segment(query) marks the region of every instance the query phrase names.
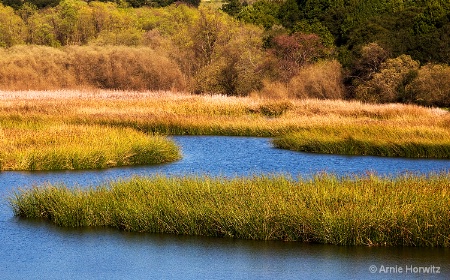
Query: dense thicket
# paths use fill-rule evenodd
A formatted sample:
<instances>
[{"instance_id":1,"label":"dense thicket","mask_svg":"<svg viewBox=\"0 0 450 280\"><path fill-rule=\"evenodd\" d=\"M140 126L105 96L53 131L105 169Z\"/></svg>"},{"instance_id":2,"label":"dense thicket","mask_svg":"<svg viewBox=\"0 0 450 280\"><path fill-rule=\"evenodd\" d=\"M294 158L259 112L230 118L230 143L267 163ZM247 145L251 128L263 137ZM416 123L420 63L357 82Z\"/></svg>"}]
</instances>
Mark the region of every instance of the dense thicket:
<instances>
[{"instance_id":1,"label":"dense thicket","mask_svg":"<svg viewBox=\"0 0 450 280\"><path fill-rule=\"evenodd\" d=\"M98 0L101 2L112 2L118 5L125 7L129 6L134 7L140 7L144 6L155 7L161 7L168 6L176 2L186 4L192 6L198 7L201 0ZM0 0L0 4L2 4L13 7L17 9L21 8L24 5L34 6L38 8L54 7L61 3L61 0ZM84 1L87 2L92 2L90 1Z\"/></svg>"},{"instance_id":2,"label":"dense thicket","mask_svg":"<svg viewBox=\"0 0 450 280\"><path fill-rule=\"evenodd\" d=\"M355 0L351 1L343 0L290 0L280 1L262 0L248 6L241 5L240 2L233 1L224 6L224 10L247 22L253 23L263 26L267 29L273 29L280 25L292 31L300 31L312 32L317 34L329 32L333 37L334 42L340 50L339 54L342 62L347 63L352 63L352 58L362 46L368 43L376 42L386 49L394 57L404 54L410 55L414 59L421 62L450 63L450 2L442 0L423 0L419 1L397 0L393 1L381 0Z\"/></svg>"},{"instance_id":3,"label":"dense thicket","mask_svg":"<svg viewBox=\"0 0 450 280\"><path fill-rule=\"evenodd\" d=\"M247 6L237 0L232 0L223 7L224 11L243 21L261 26L266 29L265 36L266 42L274 42L273 37L281 33L293 34L297 33L318 35L323 45L334 48L334 55L347 70L346 84L347 88L347 98L357 98L369 101L382 102L412 102L429 105L450 106L450 92L443 86L438 86L435 92L431 86L427 86L427 94L423 94L422 87L426 85L424 79L429 79L429 83L434 85L447 85L449 80L450 46L450 2L442 0L421 0L417 1L399 0L352 0L287 0L283 1L261 0ZM426 65L423 69L419 65Z\"/></svg>"},{"instance_id":4,"label":"dense thicket","mask_svg":"<svg viewBox=\"0 0 450 280\"><path fill-rule=\"evenodd\" d=\"M129 64L139 56L131 49L139 47L149 48L166 62L176 66L169 69L181 74L185 90L199 93L206 92L233 95L247 95L253 92L280 97L354 98L374 102L411 102L426 105L450 107L449 69L450 57L450 1L389 1L381 0L365 1L361 0L349 1L315 0L257 1L250 5L234 0L223 6L221 11L203 7L195 8L178 3L161 9L148 6L163 6L170 3L157 4L143 3L145 7L131 8L142 4L68 0L63 0L51 5L30 4L12 5L15 9L0 4L0 46L8 48L18 44L39 45L63 48L74 45L95 47L102 46L127 46L130 50L122 53L135 53L136 58L127 58ZM115 59L111 50L102 51L98 48L91 52L92 61ZM10 52L4 52L5 57L0 59L3 69L24 63L7 57ZM12 83L0 75L3 87ZM125 72L121 76L136 76L135 72ZM113 83L101 83L104 87L115 87ZM127 86L131 88L141 88L141 81L139 86ZM97 67L97 70L113 68Z\"/></svg>"}]
</instances>

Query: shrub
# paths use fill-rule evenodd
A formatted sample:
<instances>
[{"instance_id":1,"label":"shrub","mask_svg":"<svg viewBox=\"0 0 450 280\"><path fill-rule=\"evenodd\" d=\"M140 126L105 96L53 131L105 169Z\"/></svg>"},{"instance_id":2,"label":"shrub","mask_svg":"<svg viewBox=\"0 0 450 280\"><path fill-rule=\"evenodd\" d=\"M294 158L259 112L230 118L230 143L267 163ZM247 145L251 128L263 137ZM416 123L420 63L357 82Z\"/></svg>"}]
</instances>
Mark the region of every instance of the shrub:
<instances>
[{"instance_id":1,"label":"shrub","mask_svg":"<svg viewBox=\"0 0 450 280\"><path fill-rule=\"evenodd\" d=\"M186 75L191 78L191 90L197 93L203 93L203 92L242 96L247 95L252 91L261 88L263 75L258 70L264 59L264 55L261 38L262 33L261 29L253 26L240 24L225 14L217 11L210 11L206 9L200 9L200 15L190 28L188 40L189 42L188 47L179 46L180 50L177 60L182 65L186 66L183 70Z\"/></svg>"},{"instance_id":2,"label":"shrub","mask_svg":"<svg viewBox=\"0 0 450 280\"><path fill-rule=\"evenodd\" d=\"M408 86L407 91L411 101L422 105L433 106L450 107L450 66L446 65L427 64L419 69L417 78Z\"/></svg>"},{"instance_id":3,"label":"shrub","mask_svg":"<svg viewBox=\"0 0 450 280\"><path fill-rule=\"evenodd\" d=\"M337 99L341 99L344 97L343 78L342 68L339 62L335 60L330 61L325 61L309 65L301 69L297 75L289 82L288 86L290 95L299 98Z\"/></svg>"},{"instance_id":4,"label":"shrub","mask_svg":"<svg viewBox=\"0 0 450 280\"><path fill-rule=\"evenodd\" d=\"M67 53L62 50L54 48L42 46L15 46L8 49L0 49L0 86L2 89L25 90L35 89L36 90L65 88L76 86L76 80L70 69L70 64Z\"/></svg>"},{"instance_id":5,"label":"shrub","mask_svg":"<svg viewBox=\"0 0 450 280\"><path fill-rule=\"evenodd\" d=\"M184 89L184 82L183 77L176 64L164 56L148 48L143 47L135 48L116 46L118 47L70 47L66 50L70 53L75 75L80 83L94 86L102 88L121 89L144 90L167 90L171 89L180 90Z\"/></svg>"},{"instance_id":6,"label":"shrub","mask_svg":"<svg viewBox=\"0 0 450 280\"><path fill-rule=\"evenodd\" d=\"M273 102L268 102L264 103L259 106L259 112L263 115L270 117L278 117L293 107L292 103L288 101L271 101Z\"/></svg>"},{"instance_id":7,"label":"shrub","mask_svg":"<svg viewBox=\"0 0 450 280\"><path fill-rule=\"evenodd\" d=\"M0 50L0 84L3 89L30 90L87 87L96 87L112 89L151 90L185 90L184 78L177 65L161 53L156 52L149 48L144 47L134 48L122 46L98 47L87 47L75 46L58 49L41 46L16 46L6 50Z\"/></svg>"},{"instance_id":8,"label":"shrub","mask_svg":"<svg viewBox=\"0 0 450 280\"><path fill-rule=\"evenodd\" d=\"M271 82L267 80L263 80L263 87L262 89L258 91L252 92L251 96L256 96L264 98L277 99L286 99L290 97L289 94L288 89L285 83L279 82Z\"/></svg>"},{"instance_id":9,"label":"shrub","mask_svg":"<svg viewBox=\"0 0 450 280\"><path fill-rule=\"evenodd\" d=\"M380 72L374 74L372 79L357 86L355 94L357 99L358 99L370 102L383 103L401 101L408 83L410 83L419 67L419 63L407 55L402 55L393 59L389 59L385 62L381 64L381 68Z\"/></svg>"}]
</instances>

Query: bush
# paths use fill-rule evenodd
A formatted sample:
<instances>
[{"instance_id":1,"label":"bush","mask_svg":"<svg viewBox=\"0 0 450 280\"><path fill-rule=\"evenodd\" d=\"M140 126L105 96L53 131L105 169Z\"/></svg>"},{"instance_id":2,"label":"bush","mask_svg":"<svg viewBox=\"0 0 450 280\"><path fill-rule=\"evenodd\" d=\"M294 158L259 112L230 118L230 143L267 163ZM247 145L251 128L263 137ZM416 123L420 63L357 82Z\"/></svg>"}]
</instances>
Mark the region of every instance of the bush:
<instances>
[{"instance_id":1,"label":"bush","mask_svg":"<svg viewBox=\"0 0 450 280\"><path fill-rule=\"evenodd\" d=\"M0 49L0 85L1 89L23 90L39 90L65 88L76 86L76 80L73 74L70 70L70 64L67 53L62 50L54 48L42 46L15 46L8 49Z\"/></svg>"},{"instance_id":2,"label":"bush","mask_svg":"<svg viewBox=\"0 0 450 280\"><path fill-rule=\"evenodd\" d=\"M296 76L292 78L288 85L290 95L299 98L337 99L342 99L345 94L343 84L343 71L342 67L338 61L335 60L331 61L325 61L303 67Z\"/></svg>"},{"instance_id":3,"label":"bush","mask_svg":"<svg viewBox=\"0 0 450 280\"><path fill-rule=\"evenodd\" d=\"M185 90L184 78L177 65L161 53L156 52L149 48L142 47L136 48L120 46L100 47L87 47L75 46L58 49L41 46L16 46L6 50L0 50L0 84L2 89L27 90L56 89L61 88L94 87L113 89L148 90Z\"/></svg>"},{"instance_id":4,"label":"bush","mask_svg":"<svg viewBox=\"0 0 450 280\"><path fill-rule=\"evenodd\" d=\"M408 86L407 91L411 101L422 105L433 106L450 107L450 66L446 65L427 64L419 69L417 78Z\"/></svg>"},{"instance_id":5,"label":"bush","mask_svg":"<svg viewBox=\"0 0 450 280\"><path fill-rule=\"evenodd\" d=\"M382 103L402 101L407 86L413 79L417 70L419 69L419 63L407 55L402 55L393 59L389 59L380 66L381 70L373 75L373 78L361 84L356 87L356 98L362 100L370 102Z\"/></svg>"},{"instance_id":6,"label":"bush","mask_svg":"<svg viewBox=\"0 0 450 280\"><path fill-rule=\"evenodd\" d=\"M288 101L271 101L261 104L259 107L259 112L263 115L269 117L278 117L293 107L292 103Z\"/></svg>"},{"instance_id":7,"label":"bush","mask_svg":"<svg viewBox=\"0 0 450 280\"><path fill-rule=\"evenodd\" d=\"M119 46L115 47L70 47L66 50L70 53L75 75L80 83L94 86L102 88L139 90L183 90L185 85L183 76L176 64L163 55L152 50L152 49L143 47L135 48Z\"/></svg>"},{"instance_id":8,"label":"bush","mask_svg":"<svg viewBox=\"0 0 450 280\"><path fill-rule=\"evenodd\" d=\"M208 10L204 9L200 9L200 18L192 25L189 37L190 44L188 48L180 46L181 51L179 52L178 59L181 65L187 66L184 70L187 76L191 76L191 90L197 93L215 93L229 95L237 95L242 96L247 95L252 91L262 88L262 82L263 74L259 72L259 67L262 63L264 59L264 53L262 47L262 29L253 26L240 24L223 13L215 11L208 14ZM189 58L189 63L185 60Z\"/></svg>"}]
</instances>

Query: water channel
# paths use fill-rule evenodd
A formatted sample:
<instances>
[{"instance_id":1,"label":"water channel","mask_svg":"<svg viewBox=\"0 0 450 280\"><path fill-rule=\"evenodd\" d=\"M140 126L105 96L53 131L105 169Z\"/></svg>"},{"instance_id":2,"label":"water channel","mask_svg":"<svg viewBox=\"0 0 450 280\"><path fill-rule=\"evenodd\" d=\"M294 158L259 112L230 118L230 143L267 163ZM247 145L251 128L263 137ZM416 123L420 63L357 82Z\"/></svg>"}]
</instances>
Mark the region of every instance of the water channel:
<instances>
[{"instance_id":1,"label":"water channel","mask_svg":"<svg viewBox=\"0 0 450 280\"><path fill-rule=\"evenodd\" d=\"M406 173L426 174L450 170L450 160L435 160L308 154L275 149L267 138L195 136L172 137L181 147L184 159L171 164L85 171L35 172L0 172L0 279L306 279L450 279L450 248L405 248L349 247L291 242L269 242L200 237L120 232L112 229L63 229L42 221L32 221L14 217L6 198L18 188L44 184L48 182L82 186L96 185L109 180L158 174L173 176L190 174L220 176L250 176L256 174L288 174L294 177L308 177L321 172L330 172L338 175L375 173L381 175L397 176Z\"/></svg>"}]
</instances>

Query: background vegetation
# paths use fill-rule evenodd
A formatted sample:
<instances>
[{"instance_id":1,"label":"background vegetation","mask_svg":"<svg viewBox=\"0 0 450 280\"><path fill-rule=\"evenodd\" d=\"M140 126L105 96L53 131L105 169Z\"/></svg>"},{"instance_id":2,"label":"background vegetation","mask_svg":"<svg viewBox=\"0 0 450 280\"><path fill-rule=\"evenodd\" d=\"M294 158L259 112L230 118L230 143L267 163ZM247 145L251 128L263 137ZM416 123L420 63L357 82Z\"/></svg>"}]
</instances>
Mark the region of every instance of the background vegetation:
<instances>
[{"instance_id":1,"label":"background vegetation","mask_svg":"<svg viewBox=\"0 0 450 280\"><path fill-rule=\"evenodd\" d=\"M22 217L47 219L60 226L71 227L111 227L127 231L199 235L265 240L277 240L327 243L341 245L449 247L450 243L449 190L449 173L440 175L420 176L407 175L393 179L374 176L339 178L328 175L321 175L309 180L303 179L296 180L280 176L256 176L251 178L165 177L136 178L87 189L72 189L62 186L46 186L20 190L10 199L15 215Z\"/></svg>"},{"instance_id":2,"label":"background vegetation","mask_svg":"<svg viewBox=\"0 0 450 280\"><path fill-rule=\"evenodd\" d=\"M0 87L7 89L25 89L95 87L118 89L173 89L198 93L214 93L243 96L254 94L275 98L298 97L357 99L372 102L404 102L432 106L450 107L450 74L450 4L446 1L365 1L299 0L242 2L233 0L223 5L221 9L211 9L197 3L184 4L159 1L106 2L73 0L9 2L5 0L0 6L0 46L5 48L0 57Z\"/></svg>"}]
</instances>

